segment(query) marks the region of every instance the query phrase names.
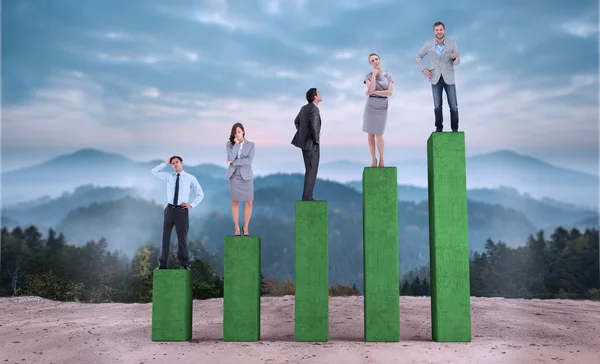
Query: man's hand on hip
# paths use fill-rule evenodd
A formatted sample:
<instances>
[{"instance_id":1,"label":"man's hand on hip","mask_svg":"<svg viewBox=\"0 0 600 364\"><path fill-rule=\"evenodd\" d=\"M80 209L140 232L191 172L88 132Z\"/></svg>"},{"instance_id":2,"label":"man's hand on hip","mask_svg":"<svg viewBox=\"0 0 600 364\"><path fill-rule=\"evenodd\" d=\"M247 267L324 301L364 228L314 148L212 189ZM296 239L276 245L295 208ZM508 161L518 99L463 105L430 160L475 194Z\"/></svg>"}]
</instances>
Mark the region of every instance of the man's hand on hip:
<instances>
[{"instance_id":1,"label":"man's hand on hip","mask_svg":"<svg viewBox=\"0 0 600 364\"><path fill-rule=\"evenodd\" d=\"M432 72L428 69L424 69L423 72L423 73L427 78L431 80L433 76Z\"/></svg>"},{"instance_id":2,"label":"man's hand on hip","mask_svg":"<svg viewBox=\"0 0 600 364\"><path fill-rule=\"evenodd\" d=\"M183 205L181 206L187 209L192 209L193 207L187 203L185 202L184 202L180 205Z\"/></svg>"}]
</instances>

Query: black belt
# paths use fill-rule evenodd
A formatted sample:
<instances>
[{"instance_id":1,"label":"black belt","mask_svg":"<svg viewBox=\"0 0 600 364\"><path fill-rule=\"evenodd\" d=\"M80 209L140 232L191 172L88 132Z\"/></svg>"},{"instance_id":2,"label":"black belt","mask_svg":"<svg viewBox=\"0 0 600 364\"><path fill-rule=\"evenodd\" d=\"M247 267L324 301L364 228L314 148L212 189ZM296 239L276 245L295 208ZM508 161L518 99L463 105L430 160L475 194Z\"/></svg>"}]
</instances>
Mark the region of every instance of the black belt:
<instances>
[{"instance_id":1,"label":"black belt","mask_svg":"<svg viewBox=\"0 0 600 364\"><path fill-rule=\"evenodd\" d=\"M387 98L386 96L374 95L369 95L369 97L380 98L382 98L387 99Z\"/></svg>"},{"instance_id":2,"label":"black belt","mask_svg":"<svg viewBox=\"0 0 600 364\"><path fill-rule=\"evenodd\" d=\"M172 208L178 207L182 207L182 205L174 205L169 203L168 206Z\"/></svg>"}]
</instances>

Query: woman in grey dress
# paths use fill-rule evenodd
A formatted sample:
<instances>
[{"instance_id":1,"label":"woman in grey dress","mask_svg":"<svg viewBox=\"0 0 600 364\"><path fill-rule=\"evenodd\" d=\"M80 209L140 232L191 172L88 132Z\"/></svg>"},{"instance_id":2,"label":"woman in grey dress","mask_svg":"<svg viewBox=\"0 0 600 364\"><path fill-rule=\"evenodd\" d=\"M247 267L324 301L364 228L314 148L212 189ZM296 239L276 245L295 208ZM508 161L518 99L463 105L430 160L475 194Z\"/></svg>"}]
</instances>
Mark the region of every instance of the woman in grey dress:
<instances>
[{"instance_id":1,"label":"woman in grey dress","mask_svg":"<svg viewBox=\"0 0 600 364\"><path fill-rule=\"evenodd\" d=\"M384 143L383 136L386 126L388 111L388 97L392 95L393 89L393 81L392 76L389 72L385 72L381 69L379 56L375 53L369 54L369 62L373 68L373 72L367 73L363 82L367 85L366 95L368 95L363 116L363 131L368 133L368 142L372 159L372 167L378 167L375 151L376 147L379 152L379 167L384 167Z\"/></svg>"},{"instance_id":2,"label":"woman in grey dress","mask_svg":"<svg viewBox=\"0 0 600 364\"><path fill-rule=\"evenodd\" d=\"M244 214L244 222L243 229L244 235L249 235L248 228L252 211L252 206L254 194L252 162L255 152L255 147L253 142L245 139L245 129L241 123L235 123L232 127L229 139L226 144L227 162L229 165L226 176L229 180L230 186L230 197L232 201L232 213L235 226L235 235L240 236L239 217L239 201L245 201Z\"/></svg>"}]
</instances>

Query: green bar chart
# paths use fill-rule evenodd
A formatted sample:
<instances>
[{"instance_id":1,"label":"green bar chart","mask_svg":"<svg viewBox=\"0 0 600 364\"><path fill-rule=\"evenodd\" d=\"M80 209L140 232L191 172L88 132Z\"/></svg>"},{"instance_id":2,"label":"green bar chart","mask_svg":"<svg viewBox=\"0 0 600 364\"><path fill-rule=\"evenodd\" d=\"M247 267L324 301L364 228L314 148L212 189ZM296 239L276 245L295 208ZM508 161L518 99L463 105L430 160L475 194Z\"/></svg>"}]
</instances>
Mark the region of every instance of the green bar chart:
<instances>
[{"instance_id":1,"label":"green bar chart","mask_svg":"<svg viewBox=\"0 0 600 364\"><path fill-rule=\"evenodd\" d=\"M165 269L153 270L152 305L152 341L186 341L192 338L192 310L193 306L192 287L192 272L187 270Z\"/></svg>"},{"instance_id":2,"label":"green bar chart","mask_svg":"<svg viewBox=\"0 0 600 364\"><path fill-rule=\"evenodd\" d=\"M299 342L325 342L329 340L329 276L328 272L329 266L328 241L328 201L296 201L295 208L295 340Z\"/></svg>"},{"instance_id":3,"label":"green bar chart","mask_svg":"<svg viewBox=\"0 0 600 364\"><path fill-rule=\"evenodd\" d=\"M363 172L362 188L363 192L363 247L364 281L364 336L366 342L394 342L400 340L399 268L398 225L398 205L397 172L396 167L379 167L377 168L365 168Z\"/></svg>"},{"instance_id":4,"label":"green bar chart","mask_svg":"<svg viewBox=\"0 0 600 364\"><path fill-rule=\"evenodd\" d=\"M224 291L223 314L223 340L231 342L245 342L256 341L260 339L260 290L261 242L258 237L250 236L226 236L224 243Z\"/></svg>"},{"instance_id":5,"label":"green bar chart","mask_svg":"<svg viewBox=\"0 0 600 364\"><path fill-rule=\"evenodd\" d=\"M432 339L439 342L468 342L472 340L471 325L468 231L466 180L465 137L463 132L441 133L431 134L427 144L430 257Z\"/></svg>"}]
</instances>

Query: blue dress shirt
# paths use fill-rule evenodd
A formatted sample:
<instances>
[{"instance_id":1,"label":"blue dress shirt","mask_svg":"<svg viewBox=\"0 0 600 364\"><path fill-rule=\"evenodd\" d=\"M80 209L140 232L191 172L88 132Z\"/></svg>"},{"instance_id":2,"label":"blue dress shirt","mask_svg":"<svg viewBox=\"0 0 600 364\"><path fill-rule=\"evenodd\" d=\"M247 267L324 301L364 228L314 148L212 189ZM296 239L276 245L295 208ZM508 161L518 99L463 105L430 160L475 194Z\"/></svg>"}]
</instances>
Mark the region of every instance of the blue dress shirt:
<instances>
[{"instance_id":1,"label":"blue dress shirt","mask_svg":"<svg viewBox=\"0 0 600 364\"><path fill-rule=\"evenodd\" d=\"M435 44L435 49L437 53L440 58L442 57L443 51L445 47L445 41L443 42L441 46L439 44L436 39Z\"/></svg>"},{"instance_id":2,"label":"blue dress shirt","mask_svg":"<svg viewBox=\"0 0 600 364\"><path fill-rule=\"evenodd\" d=\"M182 202L187 202L191 191L193 190L195 194L195 199L189 204L193 208L201 202L204 196L202 188L196 178L192 175L183 171L181 171L179 179L179 189L177 205L181 205ZM170 173L162 171L168 164L164 162L152 169L152 174L161 179L167 182L167 203L172 204L174 198L177 175L174 171Z\"/></svg>"}]
</instances>

